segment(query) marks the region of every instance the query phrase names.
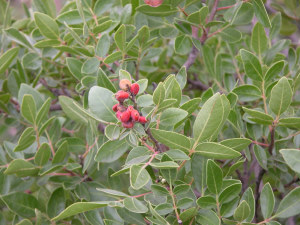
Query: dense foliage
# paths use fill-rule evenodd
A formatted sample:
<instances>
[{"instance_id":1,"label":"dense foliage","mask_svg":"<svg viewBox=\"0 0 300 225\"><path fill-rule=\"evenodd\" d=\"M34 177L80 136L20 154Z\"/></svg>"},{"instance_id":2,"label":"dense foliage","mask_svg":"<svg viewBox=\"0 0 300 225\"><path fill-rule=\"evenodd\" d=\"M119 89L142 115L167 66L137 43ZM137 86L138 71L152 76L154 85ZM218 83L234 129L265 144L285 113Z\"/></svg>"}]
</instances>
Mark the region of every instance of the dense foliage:
<instances>
[{"instance_id":1,"label":"dense foliage","mask_svg":"<svg viewBox=\"0 0 300 225\"><path fill-rule=\"evenodd\" d=\"M289 225L300 224L300 189L299 185L300 163L300 50L297 30L300 26L300 3L296 0L205 0L87 0L65 1L33 0L31 5L0 0L1 51L0 60L0 224L111 224L184 224L188 225L247 224Z\"/></svg>"}]
</instances>

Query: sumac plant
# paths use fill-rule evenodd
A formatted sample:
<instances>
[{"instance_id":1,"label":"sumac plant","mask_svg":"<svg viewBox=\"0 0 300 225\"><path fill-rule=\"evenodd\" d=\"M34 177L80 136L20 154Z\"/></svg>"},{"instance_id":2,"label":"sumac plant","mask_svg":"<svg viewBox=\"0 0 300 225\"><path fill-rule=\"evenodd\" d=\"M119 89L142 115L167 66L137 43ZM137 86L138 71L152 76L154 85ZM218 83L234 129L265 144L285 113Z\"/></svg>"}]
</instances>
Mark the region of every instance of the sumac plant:
<instances>
[{"instance_id":1,"label":"sumac plant","mask_svg":"<svg viewBox=\"0 0 300 225\"><path fill-rule=\"evenodd\" d=\"M113 225L128 224L188 225L199 224L203 225L300 224L300 91L300 54L299 39L300 3L296 0L203 0L90 0L60 1L48 0L14 1L0 0L0 80L0 210L0 224L38 225L73 224Z\"/></svg>"}]
</instances>

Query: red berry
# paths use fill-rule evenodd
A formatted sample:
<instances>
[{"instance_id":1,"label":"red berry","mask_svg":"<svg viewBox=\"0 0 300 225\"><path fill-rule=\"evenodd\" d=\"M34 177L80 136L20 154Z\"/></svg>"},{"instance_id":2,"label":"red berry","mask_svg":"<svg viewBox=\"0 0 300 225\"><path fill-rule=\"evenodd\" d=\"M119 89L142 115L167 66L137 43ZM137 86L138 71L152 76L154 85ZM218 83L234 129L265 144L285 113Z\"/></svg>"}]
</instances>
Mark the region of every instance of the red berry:
<instances>
[{"instance_id":1,"label":"red berry","mask_svg":"<svg viewBox=\"0 0 300 225\"><path fill-rule=\"evenodd\" d=\"M123 112L118 111L117 110L116 116L120 121L120 117L122 113Z\"/></svg>"},{"instance_id":2,"label":"red berry","mask_svg":"<svg viewBox=\"0 0 300 225\"><path fill-rule=\"evenodd\" d=\"M132 112L131 110L131 117L133 121L139 121L139 116L140 118L139 112L137 110L133 110Z\"/></svg>"},{"instance_id":3,"label":"red berry","mask_svg":"<svg viewBox=\"0 0 300 225\"><path fill-rule=\"evenodd\" d=\"M115 96L118 101L123 102L124 100L129 98L129 94L127 92L123 91L118 91Z\"/></svg>"},{"instance_id":4,"label":"red berry","mask_svg":"<svg viewBox=\"0 0 300 225\"><path fill-rule=\"evenodd\" d=\"M157 7L161 5L163 2L163 0L144 0L144 2L148 5L153 7Z\"/></svg>"},{"instance_id":5,"label":"red berry","mask_svg":"<svg viewBox=\"0 0 300 225\"><path fill-rule=\"evenodd\" d=\"M147 123L148 121L145 117L141 116L140 116L138 121L143 124Z\"/></svg>"},{"instance_id":6,"label":"red berry","mask_svg":"<svg viewBox=\"0 0 300 225\"><path fill-rule=\"evenodd\" d=\"M118 109L119 104L115 104L112 108L115 113L116 111L117 113Z\"/></svg>"},{"instance_id":7,"label":"red berry","mask_svg":"<svg viewBox=\"0 0 300 225\"><path fill-rule=\"evenodd\" d=\"M128 106L127 110L129 111L133 111L134 110L133 106L129 105L131 106Z\"/></svg>"},{"instance_id":8,"label":"red berry","mask_svg":"<svg viewBox=\"0 0 300 225\"><path fill-rule=\"evenodd\" d=\"M139 84L137 83L135 83L131 85L130 91L133 95L137 95L139 91Z\"/></svg>"},{"instance_id":9,"label":"red berry","mask_svg":"<svg viewBox=\"0 0 300 225\"><path fill-rule=\"evenodd\" d=\"M129 121L127 122L123 122L122 125L124 128L132 128L134 126L134 122L133 121Z\"/></svg>"},{"instance_id":10,"label":"red berry","mask_svg":"<svg viewBox=\"0 0 300 225\"><path fill-rule=\"evenodd\" d=\"M128 122L130 118L131 114L129 111L124 111L126 112L122 112L120 116L120 120L123 122Z\"/></svg>"}]
</instances>

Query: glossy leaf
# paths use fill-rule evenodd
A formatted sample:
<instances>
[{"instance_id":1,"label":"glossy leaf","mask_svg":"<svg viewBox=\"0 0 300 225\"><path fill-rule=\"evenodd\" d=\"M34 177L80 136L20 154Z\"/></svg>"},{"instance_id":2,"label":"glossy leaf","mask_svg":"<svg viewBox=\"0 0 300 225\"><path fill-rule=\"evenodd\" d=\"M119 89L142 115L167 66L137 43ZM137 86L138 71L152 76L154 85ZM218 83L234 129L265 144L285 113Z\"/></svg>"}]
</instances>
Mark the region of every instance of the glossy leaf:
<instances>
[{"instance_id":1,"label":"glossy leaf","mask_svg":"<svg viewBox=\"0 0 300 225\"><path fill-rule=\"evenodd\" d=\"M293 93L290 85L287 79L288 78L282 77L278 82L272 89L271 91L271 95L269 104L271 109L275 114L279 116L280 115L287 110L292 100L292 97Z\"/></svg>"},{"instance_id":2,"label":"glossy leaf","mask_svg":"<svg viewBox=\"0 0 300 225\"><path fill-rule=\"evenodd\" d=\"M262 214L264 218L265 219L270 218L272 214L274 209L275 203L275 199L273 191L271 186L268 182L267 184L265 184L261 192L260 197L260 201Z\"/></svg>"}]
</instances>

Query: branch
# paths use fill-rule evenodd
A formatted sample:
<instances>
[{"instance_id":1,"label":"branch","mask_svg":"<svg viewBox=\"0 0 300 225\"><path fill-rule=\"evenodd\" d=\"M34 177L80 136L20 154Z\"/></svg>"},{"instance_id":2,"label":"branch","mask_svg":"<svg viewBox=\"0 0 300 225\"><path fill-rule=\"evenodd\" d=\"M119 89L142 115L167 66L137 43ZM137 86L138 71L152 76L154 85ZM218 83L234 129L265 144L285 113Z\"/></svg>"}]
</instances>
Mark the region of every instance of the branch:
<instances>
[{"instance_id":1,"label":"branch","mask_svg":"<svg viewBox=\"0 0 300 225\"><path fill-rule=\"evenodd\" d=\"M274 146L275 140L275 126L273 125L270 130L270 136L271 140L269 145L268 150L270 154L271 155L272 155L272 151Z\"/></svg>"},{"instance_id":2,"label":"branch","mask_svg":"<svg viewBox=\"0 0 300 225\"><path fill-rule=\"evenodd\" d=\"M260 196L260 192L259 190L260 184L264 175L266 172L266 170L262 168L261 168L257 178L256 180L256 184L255 193L256 194L255 201L255 218L257 222L258 220L258 207L259 207L258 203Z\"/></svg>"},{"instance_id":3,"label":"branch","mask_svg":"<svg viewBox=\"0 0 300 225\"><path fill-rule=\"evenodd\" d=\"M206 90L210 87L204 84L200 81L194 80L190 80L192 79L187 78L187 82L193 86L194 87L201 90Z\"/></svg>"}]
</instances>

